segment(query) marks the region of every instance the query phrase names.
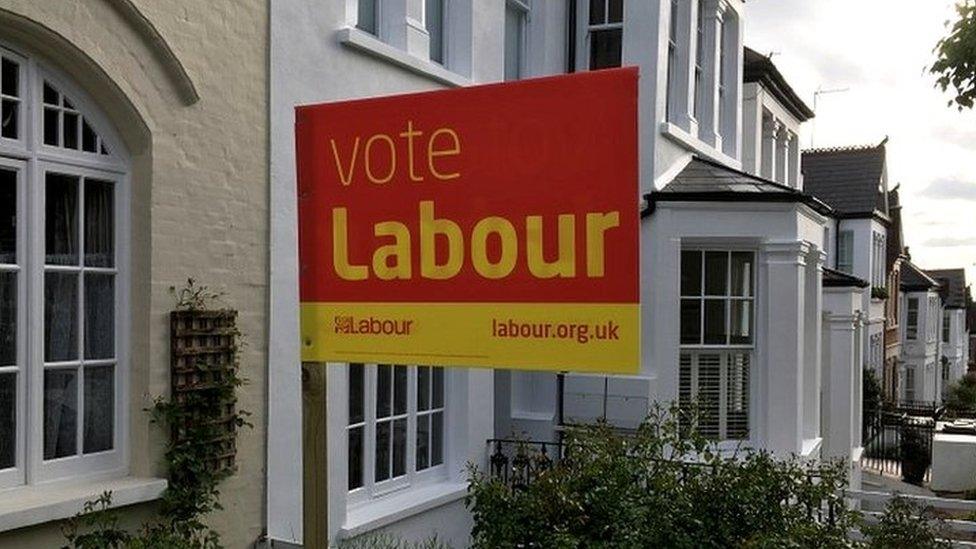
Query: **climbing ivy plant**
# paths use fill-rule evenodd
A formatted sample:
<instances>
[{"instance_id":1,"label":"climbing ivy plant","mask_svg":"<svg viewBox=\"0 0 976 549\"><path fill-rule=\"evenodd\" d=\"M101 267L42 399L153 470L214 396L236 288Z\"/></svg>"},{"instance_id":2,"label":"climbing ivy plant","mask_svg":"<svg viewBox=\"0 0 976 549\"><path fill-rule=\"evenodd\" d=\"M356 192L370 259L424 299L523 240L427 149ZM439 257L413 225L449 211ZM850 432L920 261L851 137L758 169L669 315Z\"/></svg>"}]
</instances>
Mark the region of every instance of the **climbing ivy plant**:
<instances>
[{"instance_id":1,"label":"climbing ivy plant","mask_svg":"<svg viewBox=\"0 0 976 549\"><path fill-rule=\"evenodd\" d=\"M239 376L239 357L244 338L235 330L234 360L230 367L222 365L220 375L199 377L218 380L175 398L157 397L146 411L154 423L171 433L164 457L169 482L158 507L158 514L133 533L121 528L117 513L111 509L112 494L108 492L85 504L83 511L64 524L63 532L69 548L86 549L150 548L173 549L213 549L221 547L219 534L204 523L204 518L213 511L221 509L219 484L233 473L233 469L219 466L224 448L215 442L226 438L228 421L237 429L251 426L247 419L250 413L235 407L237 388L246 382ZM183 311L199 311L214 310L214 304L222 295L196 283L194 279L189 279L182 289L170 288L177 300L176 309ZM194 366L204 375L213 367L201 363ZM228 418L227 409L233 410Z\"/></svg>"}]
</instances>

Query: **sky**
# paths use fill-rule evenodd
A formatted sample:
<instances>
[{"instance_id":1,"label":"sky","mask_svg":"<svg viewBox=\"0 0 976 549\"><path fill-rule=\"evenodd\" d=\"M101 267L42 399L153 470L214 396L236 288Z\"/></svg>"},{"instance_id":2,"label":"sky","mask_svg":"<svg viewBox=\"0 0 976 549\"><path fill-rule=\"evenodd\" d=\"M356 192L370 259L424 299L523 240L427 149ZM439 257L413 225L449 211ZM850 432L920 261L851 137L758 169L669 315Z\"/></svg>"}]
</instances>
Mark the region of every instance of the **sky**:
<instances>
[{"instance_id":1,"label":"sky","mask_svg":"<svg viewBox=\"0 0 976 549\"><path fill-rule=\"evenodd\" d=\"M927 269L966 267L968 283L976 282L976 111L962 112L946 105L951 96L934 87L934 77L924 70L935 60L932 51L939 39L947 33L945 22L953 17L953 0L748 0L746 4L745 45L765 54L774 53L773 61L800 97L813 109L815 90L848 89L841 92L820 95L816 102L816 119L805 124L802 137L803 148L877 144L888 135L887 153L889 189L900 183L904 235L914 263Z\"/></svg>"}]
</instances>

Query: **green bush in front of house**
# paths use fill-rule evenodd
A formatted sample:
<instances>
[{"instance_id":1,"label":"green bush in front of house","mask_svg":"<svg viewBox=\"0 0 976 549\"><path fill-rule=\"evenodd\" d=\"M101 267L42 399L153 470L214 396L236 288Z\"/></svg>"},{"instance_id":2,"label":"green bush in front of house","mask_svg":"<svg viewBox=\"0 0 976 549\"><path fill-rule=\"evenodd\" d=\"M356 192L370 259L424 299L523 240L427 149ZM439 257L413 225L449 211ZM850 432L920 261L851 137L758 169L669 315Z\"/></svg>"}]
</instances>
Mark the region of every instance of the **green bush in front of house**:
<instances>
[{"instance_id":1,"label":"green bush in front of house","mask_svg":"<svg viewBox=\"0 0 976 549\"><path fill-rule=\"evenodd\" d=\"M523 489L512 489L474 470L468 503L474 518L474 547L662 547L685 548L712 547L838 547L847 545L847 531L856 525L856 515L847 509L838 493L845 485L845 471L839 463L812 471L797 461L778 461L766 453L743 451L729 457L710 452L707 440L680 428L674 412L654 411L632 437L619 435L607 424L569 432L567 443L569 457ZM698 456L696 466L684 462L691 455Z\"/></svg>"},{"instance_id":2,"label":"green bush in front of house","mask_svg":"<svg viewBox=\"0 0 976 549\"><path fill-rule=\"evenodd\" d=\"M755 548L939 547L940 525L919 513L905 516L912 505L896 498L877 525L865 525L861 514L846 507L842 494L847 478L842 464L826 464L813 468L796 460L778 460L766 453L744 450L729 456L709 452L709 443L674 420L678 411L655 411L645 420L634 435L620 435L606 424L570 431L566 443L567 457L526 485L513 488L472 467L468 506L474 517L473 546L477 548L515 547L564 548L628 548L661 547L675 548L724 547ZM852 531L862 531L867 540L855 541ZM688 456L697 456L696 465L687 465Z\"/></svg>"}]
</instances>

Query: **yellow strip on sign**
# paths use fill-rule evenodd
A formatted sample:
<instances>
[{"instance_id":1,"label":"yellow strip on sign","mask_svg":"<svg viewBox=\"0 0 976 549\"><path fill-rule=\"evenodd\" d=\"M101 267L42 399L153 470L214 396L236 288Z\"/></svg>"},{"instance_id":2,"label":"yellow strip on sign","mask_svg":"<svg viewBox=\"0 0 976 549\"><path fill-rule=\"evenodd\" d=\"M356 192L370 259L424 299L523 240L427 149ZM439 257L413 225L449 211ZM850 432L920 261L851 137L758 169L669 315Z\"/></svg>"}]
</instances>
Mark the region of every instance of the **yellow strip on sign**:
<instances>
[{"instance_id":1,"label":"yellow strip on sign","mask_svg":"<svg viewBox=\"0 0 976 549\"><path fill-rule=\"evenodd\" d=\"M301 303L302 360L306 362L348 362L414 364L441 366L510 368L514 369L633 374L639 370L639 304L499 303Z\"/></svg>"}]
</instances>

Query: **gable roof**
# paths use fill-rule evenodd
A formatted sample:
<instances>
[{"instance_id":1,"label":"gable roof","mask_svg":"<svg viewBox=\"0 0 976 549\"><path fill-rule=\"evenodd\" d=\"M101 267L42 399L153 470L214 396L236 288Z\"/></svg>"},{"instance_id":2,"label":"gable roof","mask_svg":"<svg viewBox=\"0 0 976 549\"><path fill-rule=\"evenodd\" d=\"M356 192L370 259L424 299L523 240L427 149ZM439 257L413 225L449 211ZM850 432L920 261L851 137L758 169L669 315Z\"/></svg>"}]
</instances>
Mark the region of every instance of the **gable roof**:
<instances>
[{"instance_id":1,"label":"gable roof","mask_svg":"<svg viewBox=\"0 0 976 549\"><path fill-rule=\"evenodd\" d=\"M805 191L819 198L836 210L840 217L868 217L878 214L887 220L888 210L885 194L879 190L885 174L885 141L876 146L817 149L804 151L802 155L802 168Z\"/></svg>"},{"instance_id":2,"label":"gable roof","mask_svg":"<svg viewBox=\"0 0 976 549\"><path fill-rule=\"evenodd\" d=\"M869 286L869 282L855 276L834 269L826 268L822 268L822 283L824 287L850 287L865 288Z\"/></svg>"},{"instance_id":3,"label":"gable roof","mask_svg":"<svg viewBox=\"0 0 976 549\"><path fill-rule=\"evenodd\" d=\"M673 180L660 190L649 193L645 196L652 212L655 202L668 201L754 202L787 202L802 203L824 215L833 215L833 210L815 197L779 183L737 170L716 162L696 156Z\"/></svg>"},{"instance_id":4,"label":"gable roof","mask_svg":"<svg viewBox=\"0 0 976 549\"><path fill-rule=\"evenodd\" d=\"M759 83L772 94L783 107L801 122L811 119L816 115L798 96L769 57L761 54L750 48L744 47L743 78L744 83Z\"/></svg>"},{"instance_id":5,"label":"gable roof","mask_svg":"<svg viewBox=\"0 0 976 549\"><path fill-rule=\"evenodd\" d=\"M901 277L901 286L903 290L910 291L924 291L940 288L940 284L926 273L920 268L909 260L902 262Z\"/></svg>"},{"instance_id":6,"label":"gable roof","mask_svg":"<svg viewBox=\"0 0 976 549\"><path fill-rule=\"evenodd\" d=\"M927 274L941 284L945 293L945 304L946 308L963 309L967 308L965 269L954 269L928 270Z\"/></svg>"}]
</instances>

